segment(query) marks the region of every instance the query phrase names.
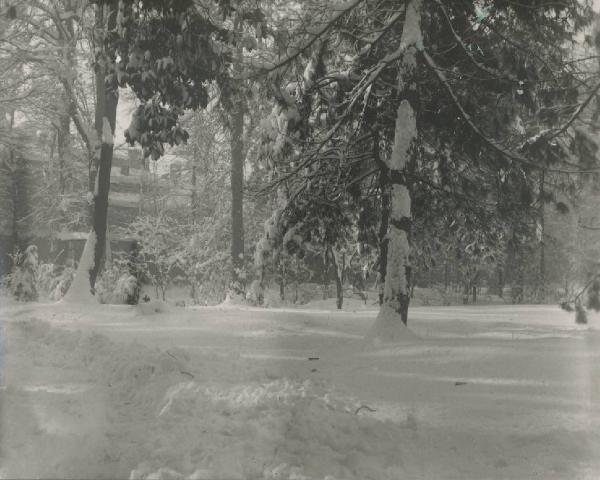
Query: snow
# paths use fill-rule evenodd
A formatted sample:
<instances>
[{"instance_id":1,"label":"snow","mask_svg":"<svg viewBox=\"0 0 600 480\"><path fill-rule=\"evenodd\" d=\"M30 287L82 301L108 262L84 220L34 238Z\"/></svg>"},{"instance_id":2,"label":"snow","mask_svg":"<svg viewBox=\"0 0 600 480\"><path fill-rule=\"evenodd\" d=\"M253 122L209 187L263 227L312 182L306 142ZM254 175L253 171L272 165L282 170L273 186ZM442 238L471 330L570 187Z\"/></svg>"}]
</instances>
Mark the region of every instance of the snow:
<instances>
[{"instance_id":1,"label":"snow","mask_svg":"<svg viewBox=\"0 0 600 480\"><path fill-rule=\"evenodd\" d=\"M397 110L394 137L394 144L392 149L392 153L386 163L389 168L395 170L402 170L406 167L410 154L410 149L413 142L417 137L418 133L417 129L415 112L408 100L402 100Z\"/></svg>"},{"instance_id":2,"label":"snow","mask_svg":"<svg viewBox=\"0 0 600 480\"><path fill-rule=\"evenodd\" d=\"M399 219L406 217L410 218L411 214L411 200L409 191L406 186L397 184L392 184L391 207L392 218Z\"/></svg>"},{"instance_id":3,"label":"snow","mask_svg":"<svg viewBox=\"0 0 600 480\"><path fill-rule=\"evenodd\" d=\"M386 237L389 241L387 261L387 272L384 287L384 298L396 303L397 294L405 294L408 290L408 283L406 275L406 269L410 264L410 246L407 233L391 225L387 233Z\"/></svg>"},{"instance_id":4,"label":"snow","mask_svg":"<svg viewBox=\"0 0 600 480\"><path fill-rule=\"evenodd\" d=\"M141 194L138 192L115 192L111 191L109 195L109 199L111 206L121 207L126 208L140 208Z\"/></svg>"},{"instance_id":5,"label":"snow","mask_svg":"<svg viewBox=\"0 0 600 480\"><path fill-rule=\"evenodd\" d=\"M89 234L71 286L63 299L64 302L96 305L98 301L91 291L89 279L89 272L93 267L96 238L95 232L91 231Z\"/></svg>"},{"instance_id":6,"label":"snow","mask_svg":"<svg viewBox=\"0 0 600 480\"><path fill-rule=\"evenodd\" d=\"M401 41L403 45L415 45L418 47L422 48L421 14L422 6L422 0L411 0L407 7L406 16L403 29Z\"/></svg>"},{"instance_id":7,"label":"snow","mask_svg":"<svg viewBox=\"0 0 600 480\"><path fill-rule=\"evenodd\" d=\"M55 235L56 239L63 241L78 240L87 240L89 236L89 232L74 232L63 231L59 232Z\"/></svg>"},{"instance_id":8,"label":"snow","mask_svg":"<svg viewBox=\"0 0 600 480\"><path fill-rule=\"evenodd\" d=\"M313 85L316 72L315 60L312 57L307 64L304 71L303 76L304 82L304 86L306 90L310 89Z\"/></svg>"},{"instance_id":9,"label":"snow","mask_svg":"<svg viewBox=\"0 0 600 480\"><path fill-rule=\"evenodd\" d=\"M396 342L374 345L364 341L374 322L394 320L372 308L354 312L303 309L265 309L236 306L173 308L149 312L136 307L95 305L93 309L71 304L3 303L0 313L3 365L0 392L0 477L104 478L289 479L489 479L512 478L594 479L600 477L600 317L593 316L589 326L575 326L572 315L550 306L435 307L410 309L409 329L394 330Z\"/></svg>"},{"instance_id":10,"label":"snow","mask_svg":"<svg viewBox=\"0 0 600 480\"><path fill-rule=\"evenodd\" d=\"M367 334L367 340L377 345L384 343L414 343L420 340L401 320L400 315L390 306L384 305L379 312L375 322Z\"/></svg>"},{"instance_id":11,"label":"snow","mask_svg":"<svg viewBox=\"0 0 600 480\"><path fill-rule=\"evenodd\" d=\"M112 129L109 121L107 117L103 117L102 134L102 143L107 144L112 146L114 142L114 138Z\"/></svg>"}]
</instances>

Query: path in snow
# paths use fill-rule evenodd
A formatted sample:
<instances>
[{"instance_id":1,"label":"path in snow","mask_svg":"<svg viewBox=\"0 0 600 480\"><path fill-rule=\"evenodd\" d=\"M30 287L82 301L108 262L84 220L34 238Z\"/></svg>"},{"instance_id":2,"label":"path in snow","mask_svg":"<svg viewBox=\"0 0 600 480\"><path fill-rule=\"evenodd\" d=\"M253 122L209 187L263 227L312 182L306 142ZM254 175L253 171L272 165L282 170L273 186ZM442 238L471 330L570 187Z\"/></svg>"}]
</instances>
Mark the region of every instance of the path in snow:
<instances>
[{"instance_id":1,"label":"path in snow","mask_svg":"<svg viewBox=\"0 0 600 480\"><path fill-rule=\"evenodd\" d=\"M196 474L197 478L233 477L322 478L328 473L337 478L482 478L600 478L600 333L573 325L571 316L549 306L444 307L412 309L410 326L424 341L398 346L367 346L362 339L376 312L343 312L218 308L176 309L168 314L141 315L125 307L100 307L94 313L63 305L18 307L3 313L7 320L5 376L6 387L0 394L2 421L0 473L35 476L110 477L134 474L144 478L153 473L163 477ZM35 326L32 333L13 322L32 318L50 320L59 330ZM79 330L98 332L109 339L83 341ZM88 350L98 358L107 355L116 359L108 368L102 359L85 357ZM186 357L185 364L172 363Z\"/></svg>"}]
</instances>

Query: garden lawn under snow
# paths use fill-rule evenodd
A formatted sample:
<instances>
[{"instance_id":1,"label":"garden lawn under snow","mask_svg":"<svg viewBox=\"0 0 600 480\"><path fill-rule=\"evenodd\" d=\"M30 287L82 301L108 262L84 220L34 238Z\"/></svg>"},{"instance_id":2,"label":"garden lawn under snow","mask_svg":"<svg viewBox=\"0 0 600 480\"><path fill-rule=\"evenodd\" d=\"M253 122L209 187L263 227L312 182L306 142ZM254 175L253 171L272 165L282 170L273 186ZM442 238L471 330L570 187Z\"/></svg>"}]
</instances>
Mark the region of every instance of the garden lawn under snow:
<instances>
[{"instance_id":1,"label":"garden lawn under snow","mask_svg":"<svg viewBox=\"0 0 600 480\"><path fill-rule=\"evenodd\" d=\"M246 308L171 308L156 313L153 308L111 306L81 307L60 303L10 305L1 310L2 371L0 395L0 477L176 479L485 479L489 478L600 479L600 333L593 328L574 326L572 317L552 306L419 308L411 310L411 328L421 338L408 338L400 344L368 343L363 340L377 312L336 312L324 310L265 310Z\"/></svg>"}]
</instances>

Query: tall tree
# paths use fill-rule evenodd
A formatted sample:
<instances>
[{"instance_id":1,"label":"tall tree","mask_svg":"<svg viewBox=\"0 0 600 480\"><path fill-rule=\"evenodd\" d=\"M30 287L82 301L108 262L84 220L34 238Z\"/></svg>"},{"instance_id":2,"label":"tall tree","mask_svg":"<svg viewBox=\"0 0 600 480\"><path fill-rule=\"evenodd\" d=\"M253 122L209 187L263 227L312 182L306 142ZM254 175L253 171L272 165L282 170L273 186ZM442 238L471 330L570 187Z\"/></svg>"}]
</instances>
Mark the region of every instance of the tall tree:
<instances>
[{"instance_id":1,"label":"tall tree","mask_svg":"<svg viewBox=\"0 0 600 480\"><path fill-rule=\"evenodd\" d=\"M178 120L186 109L194 110L207 107L210 95L218 95L218 101L223 108L230 136L231 168L231 246L232 286L234 290L243 290L244 237L243 198L244 162L246 150L244 146L245 121L247 113L243 58L243 50L250 48L257 42L247 42L249 30L253 35L262 36L264 30L260 26L264 21L259 8L251 2L232 6L229 2L201 3L186 1L123 2L133 13L123 18L125 27L111 41L111 49L120 56L117 75L120 86L129 85L142 103L136 111L125 137L132 143L140 142L146 155L157 159L163 154L165 144L179 144L187 140L188 134Z\"/></svg>"},{"instance_id":2,"label":"tall tree","mask_svg":"<svg viewBox=\"0 0 600 480\"><path fill-rule=\"evenodd\" d=\"M389 196L389 219L380 219L385 235L385 280L381 318L394 318L406 323L410 280L410 252L411 209L428 218L427 206L438 197L466 198L461 207L476 212L483 205L496 212L507 226L518 213L531 215L539 171L549 171L558 174L581 174L582 166L568 151L576 141L570 136L582 113L600 89L600 84L587 81L586 74L571 66L584 64L571 53L576 34L589 22L590 5L574 1L555 2L541 1L528 5L502 1L447 3L435 0L419 0L397 3L364 1L346 3L324 17L319 27L297 33L305 41L289 55L265 70L282 69L290 63L302 63L306 52L317 50L317 43L336 45L336 53L328 49L326 67L311 86L313 125L318 125L316 112L325 110L327 121L311 129L309 141L296 141L293 127L286 140L295 145L278 181L301 178L297 188L305 188L315 164L330 160L330 151L335 151L354 174L348 184L368 185L369 176L382 176L382 198ZM307 6L303 25L314 21L323 10L313 4ZM371 143L373 155L361 158L363 168L355 168L357 150L364 149L365 143ZM306 104L298 96L291 103ZM503 197L510 191L511 202ZM421 205L410 201L419 197Z\"/></svg>"},{"instance_id":3,"label":"tall tree","mask_svg":"<svg viewBox=\"0 0 600 480\"><path fill-rule=\"evenodd\" d=\"M93 63L95 72L95 137L93 162L91 163L89 180L90 184L89 200L92 221L91 232L85 245L73 283L65 298L78 301L95 294L95 284L104 264L107 248L107 229L108 209L114 138L116 122L116 113L118 101L118 86L116 66L116 55L108 48L110 36L118 29L124 28L123 20L119 23L117 18L120 13L122 18L126 13L126 9L115 0L96 4L94 20L94 42L95 46Z\"/></svg>"}]
</instances>

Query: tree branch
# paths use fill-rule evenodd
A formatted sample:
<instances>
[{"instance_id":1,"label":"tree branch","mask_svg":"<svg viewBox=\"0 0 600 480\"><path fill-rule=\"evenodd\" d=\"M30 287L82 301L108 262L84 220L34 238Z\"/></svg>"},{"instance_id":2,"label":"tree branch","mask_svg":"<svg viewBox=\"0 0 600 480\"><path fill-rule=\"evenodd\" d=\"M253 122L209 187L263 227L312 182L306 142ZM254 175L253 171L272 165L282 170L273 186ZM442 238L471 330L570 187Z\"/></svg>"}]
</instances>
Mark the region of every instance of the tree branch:
<instances>
[{"instance_id":1,"label":"tree branch","mask_svg":"<svg viewBox=\"0 0 600 480\"><path fill-rule=\"evenodd\" d=\"M476 124L469 113L463 107L457 95L453 90L448 81L445 75L427 52L422 50L422 54L426 62L436 75L448 93L463 117L473 132L482 139L485 143L504 157L538 170L558 173L571 174L594 173L600 171L600 169L582 170L573 170L555 169L544 166L526 158L519 154L505 148L497 142L487 136Z\"/></svg>"},{"instance_id":2,"label":"tree branch","mask_svg":"<svg viewBox=\"0 0 600 480\"><path fill-rule=\"evenodd\" d=\"M332 18L329 22L315 32L311 34L312 36L307 43L295 50L292 54L288 55L281 60L279 62L268 67L259 68L259 74L267 74L281 68L294 60L307 50L330 29L345 15L351 11L365 0L353 0L341 6L339 10Z\"/></svg>"}]
</instances>

